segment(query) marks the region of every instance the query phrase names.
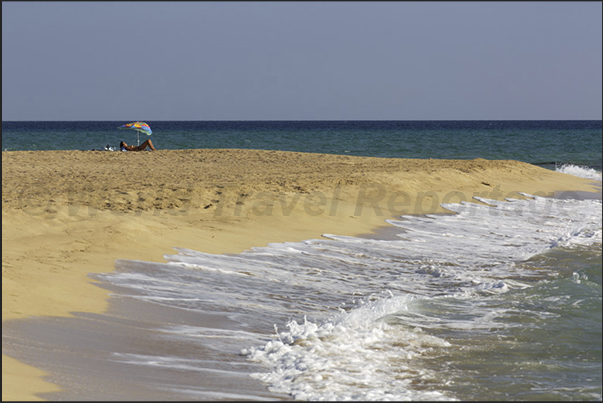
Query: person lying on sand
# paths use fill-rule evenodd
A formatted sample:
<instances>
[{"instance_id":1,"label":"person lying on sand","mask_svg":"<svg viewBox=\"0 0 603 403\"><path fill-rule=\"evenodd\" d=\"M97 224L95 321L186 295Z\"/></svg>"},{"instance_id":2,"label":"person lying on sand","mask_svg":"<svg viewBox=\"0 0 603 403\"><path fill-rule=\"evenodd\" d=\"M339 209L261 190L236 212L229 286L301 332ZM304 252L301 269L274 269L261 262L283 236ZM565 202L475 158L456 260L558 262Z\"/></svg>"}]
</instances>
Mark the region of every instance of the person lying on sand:
<instances>
[{"instance_id":1,"label":"person lying on sand","mask_svg":"<svg viewBox=\"0 0 603 403\"><path fill-rule=\"evenodd\" d=\"M156 151L156 149L153 145L150 139L146 139L142 144L138 146L128 145L123 141L120 142L120 150L123 151L142 151L149 147L151 151Z\"/></svg>"}]
</instances>

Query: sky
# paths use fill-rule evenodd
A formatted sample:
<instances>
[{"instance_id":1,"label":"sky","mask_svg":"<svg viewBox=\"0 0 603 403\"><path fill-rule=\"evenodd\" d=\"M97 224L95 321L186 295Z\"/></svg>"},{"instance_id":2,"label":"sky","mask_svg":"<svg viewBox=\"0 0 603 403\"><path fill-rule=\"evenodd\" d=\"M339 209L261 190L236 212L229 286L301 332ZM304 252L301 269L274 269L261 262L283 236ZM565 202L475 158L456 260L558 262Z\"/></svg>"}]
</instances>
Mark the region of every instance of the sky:
<instances>
[{"instance_id":1,"label":"sky","mask_svg":"<svg viewBox=\"0 0 603 403\"><path fill-rule=\"evenodd\" d=\"M275 1L161 2L36 2L2 1L2 121L169 120L602 120L602 1L522 2L381 2L369 1L337 2Z\"/></svg>"}]
</instances>

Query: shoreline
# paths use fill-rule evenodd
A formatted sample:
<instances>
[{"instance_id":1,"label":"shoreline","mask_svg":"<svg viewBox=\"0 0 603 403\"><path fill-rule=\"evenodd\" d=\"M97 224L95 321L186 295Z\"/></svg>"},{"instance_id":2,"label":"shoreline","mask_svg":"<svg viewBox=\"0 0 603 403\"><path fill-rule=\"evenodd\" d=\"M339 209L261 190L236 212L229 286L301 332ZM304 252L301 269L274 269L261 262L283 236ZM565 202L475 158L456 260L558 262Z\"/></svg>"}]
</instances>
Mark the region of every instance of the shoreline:
<instances>
[{"instance_id":1,"label":"shoreline","mask_svg":"<svg viewBox=\"0 0 603 403\"><path fill-rule=\"evenodd\" d=\"M516 161L460 160L408 160L256 150L161 150L156 152L116 153L89 151L35 151L3 152L3 273L3 321L38 316L74 317L72 312L101 313L107 310L109 293L94 284L87 274L113 271L116 258L162 262L164 254L173 254L173 246L211 253L237 253L254 246L316 238L325 233L354 236L380 233L386 219L405 214L444 213L439 203L469 201L475 195L492 199L523 198L517 191L548 197L564 191L600 192L591 181ZM3 400L36 400L37 394L57 391L59 387L43 380L44 372L3 355Z\"/></svg>"}]
</instances>

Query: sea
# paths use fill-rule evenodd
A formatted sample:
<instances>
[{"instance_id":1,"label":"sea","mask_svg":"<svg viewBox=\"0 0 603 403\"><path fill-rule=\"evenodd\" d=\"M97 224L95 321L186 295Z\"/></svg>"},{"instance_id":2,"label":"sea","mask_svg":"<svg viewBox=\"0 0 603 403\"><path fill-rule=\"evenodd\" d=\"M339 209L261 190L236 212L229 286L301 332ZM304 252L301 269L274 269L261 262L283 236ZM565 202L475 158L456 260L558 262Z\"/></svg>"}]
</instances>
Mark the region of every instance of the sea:
<instances>
[{"instance_id":1,"label":"sea","mask_svg":"<svg viewBox=\"0 0 603 403\"><path fill-rule=\"evenodd\" d=\"M150 138L157 149L229 148L275 150L393 158L446 159L513 159L594 181L599 192L566 192L553 198L527 194L525 199L492 200L476 196L473 201L443 205L451 214L407 215L384 219L382 235L347 236L330 232L317 239L258 245L238 254L212 254L173 245L174 251L159 262L118 259L113 270L88 275L111 292L109 310L102 314L75 312L71 318L27 318L3 324L3 353L49 372L46 379L59 385L63 390L39 395L50 400L403 400L419 401L460 400L602 400L602 203L601 199L602 121L553 121L146 121L154 131L151 136L117 128L126 122L2 122L2 150L115 150L122 139L132 145Z\"/></svg>"}]
</instances>

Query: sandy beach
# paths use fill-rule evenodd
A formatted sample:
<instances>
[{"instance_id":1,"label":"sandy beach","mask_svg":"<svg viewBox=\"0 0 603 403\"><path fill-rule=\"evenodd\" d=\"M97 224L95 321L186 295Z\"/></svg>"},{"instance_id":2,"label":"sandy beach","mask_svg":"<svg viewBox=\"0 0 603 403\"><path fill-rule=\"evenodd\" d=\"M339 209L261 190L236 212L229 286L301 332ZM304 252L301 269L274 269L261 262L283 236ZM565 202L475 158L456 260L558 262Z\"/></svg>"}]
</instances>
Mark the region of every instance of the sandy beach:
<instances>
[{"instance_id":1,"label":"sandy beach","mask_svg":"<svg viewBox=\"0 0 603 403\"><path fill-rule=\"evenodd\" d=\"M94 285L88 273L112 272L116 258L162 262L164 254L172 254L174 246L212 253L234 253L273 242L297 241L319 237L324 233L359 235L378 232L386 219L405 214L446 213L439 204L473 200L473 196L499 200L524 197L519 192L542 196L568 197L573 192L601 192L591 181L516 161L407 159L390 159L258 150L210 149L204 150L167 150L133 153L94 151L23 151L2 153L2 321L38 316L72 317L72 312L100 313L106 309L108 292ZM2 400L41 400L36 394L59 390L57 386L44 380L45 372L2 354Z\"/></svg>"}]
</instances>

